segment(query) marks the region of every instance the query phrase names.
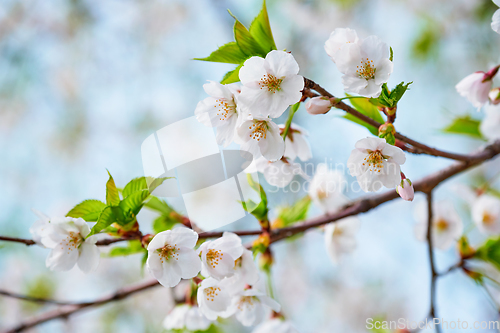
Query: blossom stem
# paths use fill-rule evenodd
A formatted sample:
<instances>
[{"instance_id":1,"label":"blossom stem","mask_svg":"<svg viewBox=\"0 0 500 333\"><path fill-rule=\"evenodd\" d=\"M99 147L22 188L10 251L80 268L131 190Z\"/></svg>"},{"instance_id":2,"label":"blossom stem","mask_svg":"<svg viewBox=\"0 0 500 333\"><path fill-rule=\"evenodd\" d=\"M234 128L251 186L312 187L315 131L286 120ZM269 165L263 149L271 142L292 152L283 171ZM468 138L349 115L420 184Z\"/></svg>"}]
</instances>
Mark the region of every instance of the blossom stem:
<instances>
[{"instance_id":1,"label":"blossom stem","mask_svg":"<svg viewBox=\"0 0 500 333\"><path fill-rule=\"evenodd\" d=\"M290 107L290 108L287 120L285 124L285 127L282 134L283 139L286 139L287 136L293 119L294 115L297 111L300 105L300 102L298 102Z\"/></svg>"}]
</instances>

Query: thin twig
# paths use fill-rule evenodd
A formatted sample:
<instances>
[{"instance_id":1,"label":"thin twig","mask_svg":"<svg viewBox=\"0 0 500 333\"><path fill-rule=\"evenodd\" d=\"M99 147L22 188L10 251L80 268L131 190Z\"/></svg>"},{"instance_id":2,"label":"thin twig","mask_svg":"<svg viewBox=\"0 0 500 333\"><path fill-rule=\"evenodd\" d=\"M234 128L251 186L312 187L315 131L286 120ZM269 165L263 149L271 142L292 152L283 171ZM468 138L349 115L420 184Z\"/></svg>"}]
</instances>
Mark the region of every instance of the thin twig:
<instances>
[{"instance_id":1,"label":"thin twig","mask_svg":"<svg viewBox=\"0 0 500 333\"><path fill-rule=\"evenodd\" d=\"M434 148L428 146L407 137L399 133L395 133L395 138L412 146L409 151L413 153L424 153L428 155L444 157L447 158L460 161L469 161L471 156L447 152ZM367 116L341 101L337 102L334 107L345 111L366 123L375 127L375 128L379 128L382 124ZM322 87L310 79L304 78L305 82L305 88L311 89L316 91L323 96L330 98L334 98L334 96Z\"/></svg>"},{"instance_id":2,"label":"thin twig","mask_svg":"<svg viewBox=\"0 0 500 333\"><path fill-rule=\"evenodd\" d=\"M26 301L38 303L44 303L60 305L65 305L74 304L76 303L70 302L66 302L53 300L51 299L34 297L20 294L11 292L10 291L0 290L0 295L7 297L13 298Z\"/></svg>"},{"instance_id":3,"label":"thin twig","mask_svg":"<svg viewBox=\"0 0 500 333\"><path fill-rule=\"evenodd\" d=\"M123 288L110 295L90 302L68 305L66 305L52 311L47 312L24 321L19 325L11 329L3 331L2 333L12 333L19 332L57 318L65 318L70 315L85 308L93 306L102 305L111 302L121 300L131 295L151 288L159 285L158 281L154 280L152 281L147 281L137 285Z\"/></svg>"},{"instance_id":4,"label":"thin twig","mask_svg":"<svg viewBox=\"0 0 500 333\"><path fill-rule=\"evenodd\" d=\"M430 309L429 314L432 319L436 318L436 284L438 276L435 266L433 248L433 237L432 233L433 213L432 195L432 191L426 192L427 205L428 217L427 230L427 234L428 252L431 271L431 276L430 299ZM441 328L438 323L436 326L436 332L439 333L441 332Z\"/></svg>"}]
</instances>

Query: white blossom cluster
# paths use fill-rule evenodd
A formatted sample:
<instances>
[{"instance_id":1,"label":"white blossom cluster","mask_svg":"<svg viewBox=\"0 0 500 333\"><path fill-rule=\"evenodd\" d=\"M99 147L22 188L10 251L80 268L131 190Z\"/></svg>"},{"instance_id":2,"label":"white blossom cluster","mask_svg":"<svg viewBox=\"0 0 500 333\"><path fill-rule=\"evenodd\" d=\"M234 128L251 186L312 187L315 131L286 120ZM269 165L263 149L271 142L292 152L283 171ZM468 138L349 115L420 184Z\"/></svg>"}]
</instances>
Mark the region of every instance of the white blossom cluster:
<instances>
[{"instance_id":1,"label":"white blossom cluster","mask_svg":"<svg viewBox=\"0 0 500 333\"><path fill-rule=\"evenodd\" d=\"M175 308L165 319L164 326L168 329L179 329L202 330L207 329L218 317L227 318L234 315L244 326L251 326L261 323L270 309L276 312L280 311L280 305L263 291L259 277L259 273L251 252L243 246L240 237L230 232L225 232L221 238L204 242L196 251L194 248L198 240L198 234L192 230L184 227L180 227L157 234L148 245L148 257L146 265L150 273L163 285L167 287L174 287L183 279L189 279L197 277L201 270L201 275L205 277L198 286L197 293L197 305L185 305Z\"/></svg>"},{"instance_id":2,"label":"white blossom cluster","mask_svg":"<svg viewBox=\"0 0 500 333\"><path fill-rule=\"evenodd\" d=\"M232 84L224 85L211 81L203 86L205 91L210 96L198 103L195 112L197 119L206 126L217 128L217 144L227 146L233 142L241 145L241 149L250 152L254 158L254 162L247 172L261 172L270 184L279 187L284 187L289 184L295 175L305 176L299 164L294 162L297 157L304 162L312 157L310 146L306 139L307 131L292 123L284 141L282 135L285 125L278 125L272 120L281 116L289 106L300 101L304 84L303 76L297 75L299 67L293 56L289 53L282 51L270 51L265 58L252 57L245 61L239 72L239 78L242 84Z\"/></svg>"}]
</instances>

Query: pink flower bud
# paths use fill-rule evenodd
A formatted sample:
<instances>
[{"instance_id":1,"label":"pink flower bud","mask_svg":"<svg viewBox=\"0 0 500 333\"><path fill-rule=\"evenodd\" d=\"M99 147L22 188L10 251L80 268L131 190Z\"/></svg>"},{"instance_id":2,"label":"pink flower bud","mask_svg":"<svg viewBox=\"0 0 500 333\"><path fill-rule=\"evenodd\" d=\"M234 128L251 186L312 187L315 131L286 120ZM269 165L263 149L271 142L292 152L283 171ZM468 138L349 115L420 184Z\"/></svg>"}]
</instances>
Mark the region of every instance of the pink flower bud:
<instances>
[{"instance_id":1,"label":"pink flower bud","mask_svg":"<svg viewBox=\"0 0 500 333\"><path fill-rule=\"evenodd\" d=\"M330 100L326 97L320 96L316 97L314 97L309 100L306 104L306 108L307 112L314 115L327 113L331 108L331 104Z\"/></svg>"},{"instance_id":2,"label":"pink flower bud","mask_svg":"<svg viewBox=\"0 0 500 333\"><path fill-rule=\"evenodd\" d=\"M500 88L493 88L489 93L489 98L491 103L495 105L499 104L500 102Z\"/></svg>"},{"instance_id":3,"label":"pink flower bud","mask_svg":"<svg viewBox=\"0 0 500 333\"><path fill-rule=\"evenodd\" d=\"M414 197L414 189L411 181L410 180L405 178L406 179L402 179L396 190L403 200L408 201L413 201Z\"/></svg>"}]
</instances>

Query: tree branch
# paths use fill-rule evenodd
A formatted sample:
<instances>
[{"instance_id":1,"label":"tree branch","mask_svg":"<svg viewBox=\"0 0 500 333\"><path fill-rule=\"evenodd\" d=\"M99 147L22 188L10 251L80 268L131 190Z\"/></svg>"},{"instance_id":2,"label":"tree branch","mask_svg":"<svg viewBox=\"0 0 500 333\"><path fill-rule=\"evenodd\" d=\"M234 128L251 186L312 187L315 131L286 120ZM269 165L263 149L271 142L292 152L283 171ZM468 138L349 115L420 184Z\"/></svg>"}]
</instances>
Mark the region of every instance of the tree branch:
<instances>
[{"instance_id":1,"label":"tree branch","mask_svg":"<svg viewBox=\"0 0 500 333\"><path fill-rule=\"evenodd\" d=\"M408 151L412 153L421 154L425 154L433 156L438 156L460 161L466 161L470 160L470 156L466 155L447 152L422 144L399 133L395 133L395 138L412 146L406 147ZM379 128L382 124L367 116L341 101L338 101L334 106L334 107L342 110L356 117L364 122L377 128ZM304 77L305 83L305 88L314 90L323 96L330 98L335 98L332 94L313 81Z\"/></svg>"},{"instance_id":2,"label":"tree branch","mask_svg":"<svg viewBox=\"0 0 500 333\"><path fill-rule=\"evenodd\" d=\"M432 190L426 193L428 215L427 232L426 239L427 237L428 250L429 260L431 271L431 276L430 299L430 309L429 314L432 319L436 318L436 284L438 276L439 276L436 270L434 261L433 244L432 227L433 215L432 194ZM441 333L441 329L440 325L436 325L436 329L437 333Z\"/></svg>"},{"instance_id":3,"label":"tree branch","mask_svg":"<svg viewBox=\"0 0 500 333\"><path fill-rule=\"evenodd\" d=\"M61 307L52 311L50 311L26 320L17 326L11 329L3 331L2 333L11 333L20 332L24 330L54 319L60 318L64 318L76 312L88 307L106 304L107 303L121 300L131 295L151 288L159 285L158 281L154 280L155 281L147 281L137 285L123 288L108 296L90 302L67 305Z\"/></svg>"}]
</instances>

